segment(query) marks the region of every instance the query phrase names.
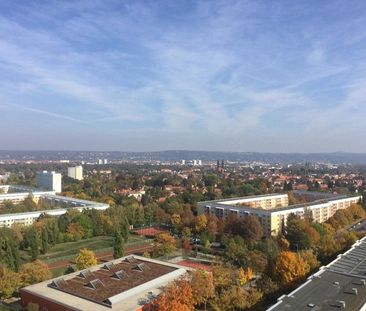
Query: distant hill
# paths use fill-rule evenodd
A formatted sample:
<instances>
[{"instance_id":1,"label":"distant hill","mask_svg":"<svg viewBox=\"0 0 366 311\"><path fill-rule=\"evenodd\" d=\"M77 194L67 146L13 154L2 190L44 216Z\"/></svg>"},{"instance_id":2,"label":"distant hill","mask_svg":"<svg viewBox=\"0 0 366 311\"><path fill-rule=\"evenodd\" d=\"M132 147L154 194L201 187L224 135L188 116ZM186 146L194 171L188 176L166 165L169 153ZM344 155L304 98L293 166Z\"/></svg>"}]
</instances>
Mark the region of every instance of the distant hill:
<instances>
[{"instance_id":1,"label":"distant hill","mask_svg":"<svg viewBox=\"0 0 366 311\"><path fill-rule=\"evenodd\" d=\"M268 153L246 152L231 152L182 150L173 150L153 152L130 152L112 151L108 152L102 151L5 151L0 151L0 160L10 159L19 160L55 160L68 159L71 161L89 160L91 161L100 158L106 158L110 160L126 160L179 161L183 159L187 160L200 159L204 161L213 161L220 160L240 162L251 162L256 161L270 163L294 163L317 162L342 163L361 164L366 164L366 154L358 153L337 152L331 153Z\"/></svg>"}]
</instances>

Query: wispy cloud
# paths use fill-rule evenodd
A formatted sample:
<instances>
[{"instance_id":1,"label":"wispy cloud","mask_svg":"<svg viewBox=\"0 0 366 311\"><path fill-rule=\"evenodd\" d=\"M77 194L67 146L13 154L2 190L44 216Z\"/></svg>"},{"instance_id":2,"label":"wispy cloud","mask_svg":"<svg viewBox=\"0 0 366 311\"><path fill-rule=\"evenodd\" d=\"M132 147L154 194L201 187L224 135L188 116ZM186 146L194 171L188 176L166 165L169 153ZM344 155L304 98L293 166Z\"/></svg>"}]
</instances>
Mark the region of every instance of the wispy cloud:
<instances>
[{"instance_id":1,"label":"wispy cloud","mask_svg":"<svg viewBox=\"0 0 366 311\"><path fill-rule=\"evenodd\" d=\"M162 145L157 147L155 140L140 140L140 149L186 148L199 146L218 149L236 146L238 150L253 150L266 147L271 151L275 146L273 134L293 133L289 145L299 135L310 137L315 129L321 129L322 133L329 132L334 124L342 123L345 129L364 113L362 88L366 82L366 69L361 61L365 51L364 32L360 27L366 19L364 3L354 8L338 2L332 5L313 2L285 4L280 2L240 1L180 2L108 1L82 1L73 2L30 2L20 5L7 0L0 4L0 88L4 102L14 102L14 109L28 111L42 116L67 120L81 125L83 137L87 136L92 123L107 137L109 132L118 133L126 139L126 143L136 147L134 138L154 131L162 137ZM115 138L107 142L112 150L126 146L115 146ZM309 149L314 147L308 142L300 148Z\"/></svg>"}]
</instances>

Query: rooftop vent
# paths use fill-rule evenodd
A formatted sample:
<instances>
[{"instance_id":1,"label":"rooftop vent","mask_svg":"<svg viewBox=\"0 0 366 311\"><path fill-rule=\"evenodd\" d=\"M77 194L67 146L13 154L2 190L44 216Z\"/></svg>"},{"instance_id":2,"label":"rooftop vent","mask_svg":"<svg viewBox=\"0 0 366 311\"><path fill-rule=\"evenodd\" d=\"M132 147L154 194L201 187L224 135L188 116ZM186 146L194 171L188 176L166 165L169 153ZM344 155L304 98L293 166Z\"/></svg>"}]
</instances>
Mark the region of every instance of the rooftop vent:
<instances>
[{"instance_id":1,"label":"rooftop vent","mask_svg":"<svg viewBox=\"0 0 366 311\"><path fill-rule=\"evenodd\" d=\"M87 279L93 277L93 273L89 270L84 270L83 272L82 270L78 276L82 278Z\"/></svg>"},{"instance_id":2,"label":"rooftop vent","mask_svg":"<svg viewBox=\"0 0 366 311\"><path fill-rule=\"evenodd\" d=\"M96 290L104 287L104 285L101 281L100 279L95 279L93 280L88 282L85 286L85 287L90 288Z\"/></svg>"},{"instance_id":3,"label":"rooftop vent","mask_svg":"<svg viewBox=\"0 0 366 311\"><path fill-rule=\"evenodd\" d=\"M336 302L338 307L339 307L343 309L347 308L346 307L346 302L342 300L337 300Z\"/></svg>"},{"instance_id":4,"label":"rooftop vent","mask_svg":"<svg viewBox=\"0 0 366 311\"><path fill-rule=\"evenodd\" d=\"M104 269L111 271L114 267L115 266L114 263L110 262L108 263L107 263L103 266L103 270Z\"/></svg>"},{"instance_id":5,"label":"rooftop vent","mask_svg":"<svg viewBox=\"0 0 366 311\"><path fill-rule=\"evenodd\" d=\"M361 280L352 282L352 284L361 286L365 286L366 284L366 280L364 279L359 279Z\"/></svg>"},{"instance_id":6,"label":"rooftop vent","mask_svg":"<svg viewBox=\"0 0 366 311\"><path fill-rule=\"evenodd\" d=\"M59 289L67 285L65 280L62 278L58 279L57 279L51 282L53 283L50 284L50 288L51 287Z\"/></svg>"},{"instance_id":7,"label":"rooftop vent","mask_svg":"<svg viewBox=\"0 0 366 311\"><path fill-rule=\"evenodd\" d=\"M350 288L352 289L347 289L343 292L347 294L357 295L358 293L358 292L357 288Z\"/></svg>"},{"instance_id":8,"label":"rooftop vent","mask_svg":"<svg viewBox=\"0 0 366 311\"><path fill-rule=\"evenodd\" d=\"M333 284L338 286L339 285L341 284L337 281L334 281Z\"/></svg>"},{"instance_id":9,"label":"rooftop vent","mask_svg":"<svg viewBox=\"0 0 366 311\"><path fill-rule=\"evenodd\" d=\"M135 263L137 261L134 256L127 256L125 259L126 262L131 263Z\"/></svg>"},{"instance_id":10,"label":"rooftop vent","mask_svg":"<svg viewBox=\"0 0 366 311\"><path fill-rule=\"evenodd\" d=\"M143 263L139 263L141 264L137 264L137 265L134 269L138 271L143 272L145 270L150 270L150 268L147 264Z\"/></svg>"},{"instance_id":11,"label":"rooftop vent","mask_svg":"<svg viewBox=\"0 0 366 311\"><path fill-rule=\"evenodd\" d=\"M113 278L120 280L128 278L128 274L123 270L118 270L120 271L115 272L112 277Z\"/></svg>"}]
</instances>

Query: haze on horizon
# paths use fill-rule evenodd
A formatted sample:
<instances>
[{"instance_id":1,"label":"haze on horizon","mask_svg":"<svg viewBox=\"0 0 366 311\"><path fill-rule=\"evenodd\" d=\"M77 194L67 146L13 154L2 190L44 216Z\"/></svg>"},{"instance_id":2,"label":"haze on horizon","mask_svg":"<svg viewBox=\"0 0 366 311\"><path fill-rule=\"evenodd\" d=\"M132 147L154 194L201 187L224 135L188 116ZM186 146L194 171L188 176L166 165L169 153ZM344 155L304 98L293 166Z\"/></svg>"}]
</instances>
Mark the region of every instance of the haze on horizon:
<instances>
[{"instance_id":1,"label":"haze on horizon","mask_svg":"<svg viewBox=\"0 0 366 311\"><path fill-rule=\"evenodd\" d=\"M5 0L0 2L0 130L2 134L0 149L37 150L108 150L147 151L179 149L200 150L278 152L324 152L333 151L366 152L366 145L362 144L366 123L366 1L322 1L89 1L17 1Z\"/></svg>"}]
</instances>

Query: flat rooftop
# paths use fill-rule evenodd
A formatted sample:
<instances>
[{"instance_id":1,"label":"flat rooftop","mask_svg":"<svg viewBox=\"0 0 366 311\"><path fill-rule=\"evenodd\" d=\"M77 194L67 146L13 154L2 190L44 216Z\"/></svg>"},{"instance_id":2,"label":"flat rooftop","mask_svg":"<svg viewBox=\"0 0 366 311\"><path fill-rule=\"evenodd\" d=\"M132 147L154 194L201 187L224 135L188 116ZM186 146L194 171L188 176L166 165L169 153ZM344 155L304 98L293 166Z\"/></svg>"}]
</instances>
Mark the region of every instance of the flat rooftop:
<instances>
[{"instance_id":1,"label":"flat rooftop","mask_svg":"<svg viewBox=\"0 0 366 311\"><path fill-rule=\"evenodd\" d=\"M64 196L56 195L54 191L45 191L41 189L32 187L25 186L11 185L2 185L0 188L0 203L6 200L12 201L13 200L18 201L30 195L40 198L48 200L52 202L52 206L48 209L43 211L39 210L34 210L37 211L46 212L50 210L54 210L58 209L74 207L75 208L79 207L83 207L96 208L103 209L108 207L108 205L104 203L85 200L68 197ZM11 209L8 211L1 211L0 214L6 214L23 213L21 212L16 212L12 213ZM31 212L33 211L25 211L25 213Z\"/></svg>"},{"instance_id":2,"label":"flat rooftop","mask_svg":"<svg viewBox=\"0 0 366 311\"><path fill-rule=\"evenodd\" d=\"M95 311L112 309L113 310L135 310L150 299L154 299L164 286L178 277L186 273L186 269L176 265L155 260L133 255L118 259L84 270L23 288L21 291L56 302L63 305L71 306L80 310L91 310Z\"/></svg>"},{"instance_id":3,"label":"flat rooftop","mask_svg":"<svg viewBox=\"0 0 366 311\"><path fill-rule=\"evenodd\" d=\"M321 268L318 272L314 274L302 285L289 294L279 298L277 304L269 308L270 311L321 310L344 310L355 311L360 310L366 303L366 237L354 244L350 250L341 255L327 266Z\"/></svg>"},{"instance_id":4,"label":"flat rooftop","mask_svg":"<svg viewBox=\"0 0 366 311\"><path fill-rule=\"evenodd\" d=\"M55 289L101 304L110 305L109 298L164 275L177 269L176 268L152 262L148 262L145 260L137 259L133 256L124 259L118 262L106 264L94 271L88 270L83 271L77 275L67 280L61 279L52 282L48 285Z\"/></svg>"}]
</instances>

